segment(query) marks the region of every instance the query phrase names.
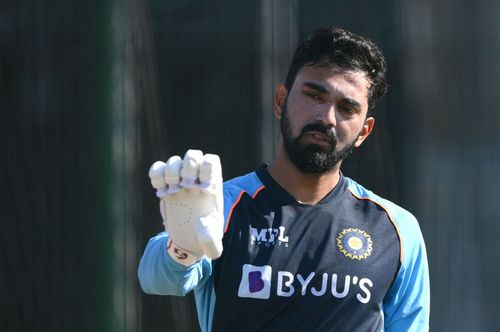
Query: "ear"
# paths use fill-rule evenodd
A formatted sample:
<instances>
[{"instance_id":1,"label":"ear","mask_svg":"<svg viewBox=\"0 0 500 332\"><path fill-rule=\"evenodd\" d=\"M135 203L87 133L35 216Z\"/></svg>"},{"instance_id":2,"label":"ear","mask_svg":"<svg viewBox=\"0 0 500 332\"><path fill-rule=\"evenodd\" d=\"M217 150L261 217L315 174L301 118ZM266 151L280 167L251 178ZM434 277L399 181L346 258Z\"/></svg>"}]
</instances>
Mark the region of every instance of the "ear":
<instances>
[{"instance_id":1,"label":"ear","mask_svg":"<svg viewBox=\"0 0 500 332\"><path fill-rule=\"evenodd\" d=\"M354 145L355 147L359 147L370 134L374 128L375 120L373 117L368 117L365 121L362 129L359 136Z\"/></svg>"},{"instance_id":2,"label":"ear","mask_svg":"<svg viewBox=\"0 0 500 332\"><path fill-rule=\"evenodd\" d=\"M274 112L275 116L277 119L281 119L281 118L284 108L286 102L287 94L288 96L288 91L284 85L285 84L282 84L278 85L275 92L274 101Z\"/></svg>"}]
</instances>

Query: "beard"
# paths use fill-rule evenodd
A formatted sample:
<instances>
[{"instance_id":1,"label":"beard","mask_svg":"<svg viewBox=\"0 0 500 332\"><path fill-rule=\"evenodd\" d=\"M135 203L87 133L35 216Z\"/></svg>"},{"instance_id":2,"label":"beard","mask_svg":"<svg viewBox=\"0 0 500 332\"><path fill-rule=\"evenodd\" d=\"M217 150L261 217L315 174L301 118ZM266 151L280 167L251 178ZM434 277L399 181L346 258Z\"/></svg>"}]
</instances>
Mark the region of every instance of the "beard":
<instances>
[{"instance_id":1,"label":"beard","mask_svg":"<svg viewBox=\"0 0 500 332\"><path fill-rule=\"evenodd\" d=\"M301 132L297 137L293 137L291 125L285 105L280 123L285 151L289 158L299 171L306 174L322 174L331 170L341 161L349 157L353 151L355 143L359 135L349 144L343 148L337 151L338 139L332 126L327 126L320 123L312 123L308 124L302 128ZM316 131L329 137L332 145L327 149L315 144L302 144L301 140L305 134L310 131Z\"/></svg>"}]
</instances>

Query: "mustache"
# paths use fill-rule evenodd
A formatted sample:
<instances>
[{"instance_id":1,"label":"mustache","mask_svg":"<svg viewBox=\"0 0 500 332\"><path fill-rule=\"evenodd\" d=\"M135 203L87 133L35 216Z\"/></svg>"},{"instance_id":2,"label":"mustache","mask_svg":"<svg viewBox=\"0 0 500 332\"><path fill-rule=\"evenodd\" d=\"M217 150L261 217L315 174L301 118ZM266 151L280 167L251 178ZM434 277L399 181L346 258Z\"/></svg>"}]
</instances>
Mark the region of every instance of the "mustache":
<instances>
[{"instance_id":1,"label":"mustache","mask_svg":"<svg viewBox=\"0 0 500 332\"><path fill-rule=\"evenodd\" d=\"M333 126L329 126L319 123L311 123L304 126L301 131L299 138L302 138L304 134L310 131L316 131L325 135L329 137L333 143L337 143L337 137L333 128Z\"/></svg>"}]
</instances>

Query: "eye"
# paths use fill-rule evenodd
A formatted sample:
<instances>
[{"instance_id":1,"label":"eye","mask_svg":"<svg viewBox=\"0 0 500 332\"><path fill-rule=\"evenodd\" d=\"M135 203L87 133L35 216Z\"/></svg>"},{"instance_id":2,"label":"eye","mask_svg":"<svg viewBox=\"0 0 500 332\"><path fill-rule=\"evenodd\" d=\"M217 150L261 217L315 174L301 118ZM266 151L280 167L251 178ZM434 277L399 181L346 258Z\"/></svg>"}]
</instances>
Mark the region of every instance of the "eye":
<instances>
[{"instance_id":1,"label":"eye","mask_svg":"<svg viewBox=\"0 0 500 332\"><path fill-rule=\"evenodd\" d=\"M305 91L304 94L311 98L316 100L320 100L321 98L321 96L317 93L309 91Z\"/></svg>"},{"instance_id":2,"label":"eye","mask_svg":"<svg viewBox=\"0 0 500 332\"><path fill-rule=\"evenodd\" d=\"M351 107L345 106L341 106L340 109L343 112L349 114L353 114L357 112L357 110Z\"/></svg>"},{"instance_id":3,"label":"eye","mask_svg":"<svg viewBox=\"0 0 500 332\"><path fill-rule=\"evenodd\" d=\"M348 102L340 102L338 106L339 111L345 114L350 116L356 114L360 113L360 112L359 108L352 104Z\"/></svg>"}]
</instances>

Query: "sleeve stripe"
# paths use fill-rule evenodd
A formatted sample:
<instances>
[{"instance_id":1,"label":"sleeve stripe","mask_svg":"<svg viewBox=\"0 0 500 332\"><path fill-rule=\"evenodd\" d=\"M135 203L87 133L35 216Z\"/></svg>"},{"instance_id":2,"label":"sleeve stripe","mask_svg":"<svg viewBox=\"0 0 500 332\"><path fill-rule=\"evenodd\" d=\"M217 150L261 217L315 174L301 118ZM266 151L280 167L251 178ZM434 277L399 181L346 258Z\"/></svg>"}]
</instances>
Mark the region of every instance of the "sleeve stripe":
<instances>
[{"instance_id":1,"label":"sleeve stripe","mask_svg":"<svg viewBox=\"0 0 500 332\"><path fill-rule=\"evenodd\" d=\"M237 205L241 199L241 198L245 192L247 191L243 190L239 193L238 197L233 204L228 214L227 220L226 221L226 225L224 229L224 232L225 234L229 226L232 214L234 209ZM253 200L259 194L261 190L265 188L265 185L263 185L257 189L253 195L252 198Z\"/></svg>"},{"instance_id":2,"label":"sleeve stripe","mask_svg":"<svg viewBox=\"0 0 500 332\"><path fill-rule=\"evenodd\" d=\"M261 190L265 188L265 185L262 185L261 187L257 189L252 197L252 199L255 199L258 194Z\"/></svg>"},{"instance_id":3,"label":"sleeve stripe","mask_svg":"<svg viewBox=\"0 0 500 332\"><path fill-rule=\"evenodd\" d=\"M400 258L399 258L401 265L403 262L403 243L402 239L401 234L397 225L389 211L381 204L378 202L374 200L369 197L360 196L356 195L349 187L349 190L354 197L360 200L366 200L370 201L378 206L380 206L386 213L394 227L396 231L400 244Z\"/></svg>"}]
</instances>

